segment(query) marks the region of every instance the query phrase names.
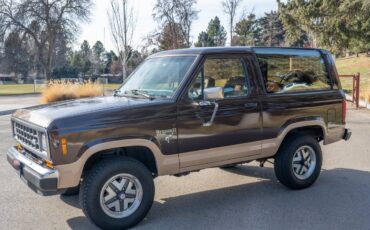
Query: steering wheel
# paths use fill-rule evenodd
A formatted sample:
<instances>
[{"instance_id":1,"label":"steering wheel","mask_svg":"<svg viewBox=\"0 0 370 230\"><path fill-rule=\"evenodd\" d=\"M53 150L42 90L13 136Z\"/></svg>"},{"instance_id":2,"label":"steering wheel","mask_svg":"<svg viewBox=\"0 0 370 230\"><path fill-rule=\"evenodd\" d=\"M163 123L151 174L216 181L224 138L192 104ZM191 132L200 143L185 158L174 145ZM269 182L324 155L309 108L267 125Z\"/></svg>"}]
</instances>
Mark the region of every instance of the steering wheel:
<instances>
[{"instance_id":1,"label":"steering wheel","mask_svg":"<svg viewBox=\"0 0 370 230\"><path fill-rule=\"evenodd\" d=\"M283 84L287 79L288 81L288 77L289 79L292 75L292 73L289 73L281 76L281 80L279 82L280 85L285 85Z\"/></svg>"}]
</instances>

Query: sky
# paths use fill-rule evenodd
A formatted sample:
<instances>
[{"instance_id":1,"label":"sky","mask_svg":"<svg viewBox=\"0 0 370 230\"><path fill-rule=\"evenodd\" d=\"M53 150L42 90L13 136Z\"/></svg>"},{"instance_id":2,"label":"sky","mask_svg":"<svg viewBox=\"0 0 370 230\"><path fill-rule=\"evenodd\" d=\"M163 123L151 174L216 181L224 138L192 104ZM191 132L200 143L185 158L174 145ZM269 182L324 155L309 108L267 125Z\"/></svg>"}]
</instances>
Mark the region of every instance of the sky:
<instances>
[{"instance_id":1,"label":"sky","mask_svg":"<svg viewBox=\"0 0 370 230\"><path fill-rule=\"evenodd\" d=\"M93 0L94 4L90 22L81 25L80 35L77 36L78 38L75 43L75 47L79 47L83 40L87 40L91 46L98 40L102 41L107 50L115 50L110 33L109 23L107 15L107 11L109 8L109 0ZM154 31L159 25L153 20L152 11L157 0L133 0L134 10L136 17L136 24L133 36L133 47L137 49L144 42L142 42L146 35ZM197 39L200 32L205 31L210 20L216 16L220 17L221 23L225 28L226 31L229 31L227 16L223 12L221 0L198 0L197 2L196 9L200 11L198 15L198 19L193 22L191 33L191 39L195 42ZM242 0L242 2L236 17L236 22L240 18L243 11L250 12L253 10L257 17L262 16L266 12L273 10L277 10L277 5L276 0Z\"/></svg>"}]
</instances>

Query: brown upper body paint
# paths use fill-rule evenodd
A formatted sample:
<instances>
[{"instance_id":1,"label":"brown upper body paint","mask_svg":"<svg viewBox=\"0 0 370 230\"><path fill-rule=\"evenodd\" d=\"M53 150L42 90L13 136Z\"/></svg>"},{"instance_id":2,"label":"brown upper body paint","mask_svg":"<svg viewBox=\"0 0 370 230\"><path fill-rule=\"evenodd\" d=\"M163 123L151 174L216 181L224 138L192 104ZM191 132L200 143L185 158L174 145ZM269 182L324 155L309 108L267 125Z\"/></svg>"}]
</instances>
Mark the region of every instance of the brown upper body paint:
<instances>
[{"instance_id":1,"label":"brown upper body paint","mask_svg":"<svg viewBox=\"0 0 370 230\"><path fill-rule=\"evenodd\" d=\"M332 89L323 91L289 93L285 94L267 94L265 89L254 48L236 47L229 48L213 48L177 50L162 52L151 57L187 55L193 55L197 57L195 63L188 72L180 88L171 99L143 99L118 96L102 97L67 101L29 108L17 111L13 116L13 120L31 123L46 130L49 136L50 159L55 165L60 166L72 164L80 159L86 151L100 144L113 142L121 140L145 140L153 143L164 157L171 156L178 160L178 166L172 173L180 172L182 167L191 169L195 162L207 163L207 159L200 160L202 151L215 150L219 148L226 149L225 154L231 154L212 159L224 161L234 158L247 159L257 159L273 155L276 148L268 152L264 152L265 141L277 139L286 129L296 123L303 124L317 121L317 124L322 124L328 143L341 140L344 130L344 123L341 117L344 94L340 87L334 63L327 51L319 50L326 61L327 70L332 82ZM219 109L212 126L203 126L204 121L209 119L213 110L213 106L198 107L187 95L188 90L206 57L231 56L241 58L247 70L249 87L249 94L244 96L219 100ZM53 144L64 137L68 142L68 154L63 155L59 145ZM228 146L232 148L236 146L245 147L243 154L235 149L227 151Z\"/></svg>"}]
</instances>

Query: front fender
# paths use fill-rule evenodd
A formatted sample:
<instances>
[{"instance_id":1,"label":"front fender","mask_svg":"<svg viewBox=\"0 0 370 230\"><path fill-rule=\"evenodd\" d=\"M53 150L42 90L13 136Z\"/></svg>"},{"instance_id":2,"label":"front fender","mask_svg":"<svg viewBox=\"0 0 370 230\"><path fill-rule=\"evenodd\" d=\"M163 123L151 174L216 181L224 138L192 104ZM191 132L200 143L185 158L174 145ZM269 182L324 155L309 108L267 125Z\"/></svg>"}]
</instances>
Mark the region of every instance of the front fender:
<instances>
[{"instance_id":1,"label":"front fender","mask_svg":"<svg viewBox=\"0 0 370 230\"><path fill-rule=\"evenodd\" d=\"M80 182L84 167L89 158L98 153L105 150L110 149L126 147L131 147L135 146L139 147L145 147L151 150L154 156L156 162L156 166L158 171L158 175L163 175L174 174L179 171L179 160L177 154L171 155L164 155L160 150L157 144L152 141L145 139L127 139L125 140L114 140L96 144L89 147L81 153L80 158L76 162L69 164L54 166L60 174L60 179L58 182L58 188L68 188L77 186Z\"/></svg>"}]
</instances>

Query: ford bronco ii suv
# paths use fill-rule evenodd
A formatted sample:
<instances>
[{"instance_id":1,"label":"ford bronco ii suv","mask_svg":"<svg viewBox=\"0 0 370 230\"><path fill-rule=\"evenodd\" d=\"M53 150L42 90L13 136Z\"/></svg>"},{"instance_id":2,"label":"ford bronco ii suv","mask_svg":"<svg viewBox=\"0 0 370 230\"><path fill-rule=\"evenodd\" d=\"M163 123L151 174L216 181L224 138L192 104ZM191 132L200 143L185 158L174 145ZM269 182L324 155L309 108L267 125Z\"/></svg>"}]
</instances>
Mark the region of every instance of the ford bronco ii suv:
<instances>
[{"instance_id":1,"label":"ford bronco ii suv","mask_svg":"<svg viewBox=\"0 0 370 230\"><path fill-rule=\"evenodd\" d=\"M241 47L223 48L201 48L166 51L152 55L134 72L112 96L67 101L17 110L11 118L14 138L18 144L7 151L7 159L31 189L42 195L79 193L80 204L85 215L99 227L107 229L122 229L134 226L143 219L151 207L154 199L154 177L165 175L179 176L210 167L227 167L256 160L262 163L272 158L276 177L282 184L292 189L304 189L313 184L320 174L322 162L321 141L325 145L350 138L351 132L345 128L346 110L345 96L341 88L334 62L328 51L316 49Z\"/></svg>"}]
</instances>

